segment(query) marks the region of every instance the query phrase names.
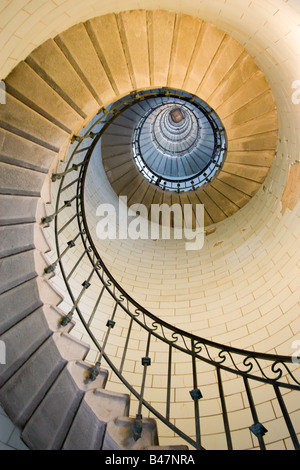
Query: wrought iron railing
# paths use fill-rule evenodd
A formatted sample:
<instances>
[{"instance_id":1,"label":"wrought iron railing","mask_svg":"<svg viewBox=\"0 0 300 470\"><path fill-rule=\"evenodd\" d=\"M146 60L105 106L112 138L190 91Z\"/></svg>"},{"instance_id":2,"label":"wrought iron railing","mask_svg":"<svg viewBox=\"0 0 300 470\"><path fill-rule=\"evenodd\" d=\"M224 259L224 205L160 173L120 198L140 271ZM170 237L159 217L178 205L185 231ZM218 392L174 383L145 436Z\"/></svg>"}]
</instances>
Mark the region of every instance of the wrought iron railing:
<instances>
[{"instance_id":1,"label":"wrought iron railing","mask_svg":"<svg viewBox=\"0 0 300 470\"><path fill-rule=\"evenodd\" d=\"M95 380L104 361L137 401L138 405L134 434L135 440L141 437L143 409L146 409L185 441L189 446L198 450L204 449L203 441L206 431L201 426L203 408L200 401L205 400L206 387L201 378L201 369L209 368L215 379L215 400L219 403L223 429L227 448L234 449L234 442L226 389L230 377L243 382L242 392L247 401L251 419L244 427L249 428L255 438L260 449L266 449L265 437L267 430L267 423L261 422L254 392L258 384L272 390L273 398L277 404L277 410L284 422L287 432L283 432L283 438L290 438L295 449L299 450L299 443L296 430L285 402L285 397L300 391L299 372L299 362L291 357L247 351L219 344L194 335L165 322L144 308L127 293L112 275L103 260L90 234L85 211L85 186L87 182L87 172L92 155L104 132L121 113L145 97L137 92L108 109L101 109L98 116L88 130L82 136L74 136L70 150L70 155L61 172L52 175L52 182L59 181L55 212L41 220L44 225L54 222L57 257L53 263L45 268L45 274L53 273L59 266L73 307L61 320L62 325L68 324L76 313L80 319L85 330L98 351L98 359L89 372L89 380ZM190 369L190 386L185 392L193 411L194 429L184 430L178 425L172 414L174 406L173 392L177 390L174 380L173 370L179 359ZM149 369L156 364L157 358L151 347L158 341L165 350L166 362L164 382L164 398L161 392L160 403L156 406L151 398L151 388L147 384ZM140 358L141 364L140 385L133 385L126 372L126 364L128 359L129 345L135 331L139 331L139 336L144 338L145 349ZM111 313L104 320L105 331L103 337L99 338L93 324L95 317L102 318L102 302L106 294L111 300ZM123 327L121 355L112 355L108 352L114 329L118 326L120 320ZM97 297L88 313L82 311L83 300L92 284ZM76 274L77 282L83 262L90 267L89 275L81 279L80 290L73 288L73 279ZM65 257L76 246L76 260L71 268L70 261L65 264ZM71 240L66 238L66 233L73 233ZM140 354L140 348L135 354Z\"/></svg>"}]
</instances>

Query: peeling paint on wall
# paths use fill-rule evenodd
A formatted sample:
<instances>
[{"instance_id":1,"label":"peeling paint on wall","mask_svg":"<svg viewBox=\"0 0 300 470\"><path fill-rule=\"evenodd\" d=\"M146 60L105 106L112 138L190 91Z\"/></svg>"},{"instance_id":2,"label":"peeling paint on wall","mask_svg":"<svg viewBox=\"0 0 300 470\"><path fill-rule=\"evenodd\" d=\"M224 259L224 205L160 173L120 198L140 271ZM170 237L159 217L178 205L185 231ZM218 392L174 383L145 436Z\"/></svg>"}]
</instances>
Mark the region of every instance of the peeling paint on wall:
<instances>
[{"instance_id":1,"label":"peeling paint on wall","mask_svg":"<svg viewBox=\"0 0 300 470\"><path fill-rule=\"evenodd\" d=\"M281 214L284 215L286 209L293 210L297 203L299 199L300 193L300 162L295 162L290 168L288 178L282 197L281 202L282 206L281 210Z\"/></svg>"}]
</instances>

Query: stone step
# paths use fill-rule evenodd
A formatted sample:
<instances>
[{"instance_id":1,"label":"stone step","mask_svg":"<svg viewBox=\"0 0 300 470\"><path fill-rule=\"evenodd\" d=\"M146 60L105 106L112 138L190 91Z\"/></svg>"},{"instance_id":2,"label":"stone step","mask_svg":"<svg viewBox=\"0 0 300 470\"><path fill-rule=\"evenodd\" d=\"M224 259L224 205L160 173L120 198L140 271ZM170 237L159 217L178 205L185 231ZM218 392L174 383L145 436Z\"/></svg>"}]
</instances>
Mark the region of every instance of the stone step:
<instances>
[{"instance_id":1,"label":"stone step","mask_svg":"<svg viewBox=\"0 0 300 470\"><path fill-rule=\"evenodd\" d=\"M239 58L228 74L214 91L209 98L209 102L212 108L215 109L230 98L238 89L252 77L252 75L258 71L257 65L251 56L250 57L245 51ZM225 124L225 121L222 122Z\"/></svg>"},{"instance_id":2,"label":"stone step","mask_svg":"<svg viewBox=\"0 0 300 470\"><path fill-rule=\"evenodd\" d=\"M0 107L0 127L8 131L55 152L58 152L60 148L68 137L68 133L67 133L50 122L45 118L9 94L8 92L6 95L6 105Z\"/></svg>"},{"instance_id":3,"label":"stone step","mask_svg":"<svg viewBox=\"0 0 300 470\"><path fill-rule=\"evenodd\" d=\"M125 146L129 146L130 148L130 138L125 134L118 134L112 133L106 134L106 132L102 139L102 145L103 147L107 146L111 146L113 147L122 145Z\"/></svg>"},{"instance_id":4,"label":"stone step","mask_svg":"<svg viewBox=\"0 0 300 470\"><path fill-rule=\"evenodd\" d=\"M110 138L112 141L114 136L126 136L127 138L127 143L129 139L130 140L134 126L129 126L128 124L125 126L121 124L121 121L122 120L118 119L111 124L105 133L105 138L109 140Z\"/></svg>"},{"instance_id":5,"label":"stone step","mask_svg":"<svg viewBox=\"0 0 300 470\"><path fill-rule=\"evenodd\" d=\"M108 422L120 416L128 416L130 403L128 395L98 389L86 393L78 411L63 447L64 450L101 450ZM81 432L85 429L84 433Z\"/></svg>"},{"instance_id":6,"label":"stone step","mask_svg":"<svg viewBox=\"0 0 300 470\"><path fill-rule=\"evenodd\" d=\"M46 237L45 230L46 227L41 226L40 223L42 216L44 216L45 214L44 210L43 213L39 215L37 210L37 217L36 217L39 223L34 224L34 242L35 248L41 252L41 253L45 254L51 251L51 247L49 242Z\"/></svg>"},{"instance_id":7,"label":"stone step","mask_svg":"<svg viewBox=\"0 0 300 470\"><path fill-rule=\"evenodd\" d=\"M202 190L198 195L199 199L204 206L212 220L213 220L213 223L217 223L221 221L225 218L225 215L221 208L206 194L205 190Z\"/></svg>"},{"instance_id":8,"label":"stone step","mask_svg":"<svg viewBox=\"0 0 300 470\"><path fill-rule=\"evenodd\" d=\"M229 184L218 179L217 179L212 183L212 187L214 188L240 208L248 202L250 201L250 196L247 195L238 189L233 187Z\"/></svg>"},{"instance_id":9,"label":"stone step","mask_svg":"<svg viewBox=\"0 0 300 470\"><path fill-rule=\"evenodd\" d=\"M146 103L143 101L138 102L133 108L133 109L138 115L142 116L146 113L145 112L149 111L149 105L151 106L151 104L152 100L151 99L149 103L148 102Z\"/></svg>"},{"instance_id":10,"label":"stone step","mask_svg":"<svg viewBox=\"0 0 300 470\"><path fill-rule=\"evenodd\" d=\"M7 91L18 99L54 124L70 134L75 130L79 131L82 125L83 121L81 117L37 74L33 70L26 62L20 62L5 80Z\"/></svg>"},{"instance_id":11,"label":"stone step","mask_svg":"<svg viewBox=\"0 0 300 470\"><path fill-rule=\"evenodd\" d=\"M239 123L233 127L227 128L227 136L229 141L253 135L261 134L276 130L278 129L278 120L277 115L272 108L268 113L267 111L261 116L256 117L244 123Z\"/></svg>"},{"instance_id":12,"label":"stone step","mask_svg":"<svg viewBox=\"0 0 300 470\"><path fill-rule=\"evenodd\" d=\"M132 161L128 161L116 167L108 169L107 171L107 175L112 185L114 184L114 182L119 180L122 176L134 171L137 172Z\"/></svg>"},{"instance_id":13,"label":"stone step","mask_svg":"<svg viewBox=\"0 0 300 470\"><path fill-rule=\"evenodd\" d=\"M34 278L38 275L42 275L45 265L44 259L38 251L34 250L31 250L26 252L20 253L0 260L0 294L9 290L21 284Z\"/></svg>"},{"instance_id":14,"label":"stone step","mask_svg":"<svg viewBox=\"0 0 300 470\"><path fill-rule=\"evenodd\" d=\"M147 34L140 34L147 31L147 13L144 9L139 11L121 12L117 18L121 39L122 40L126 58L128 63L130 64L129 69L132 83L135 90L150 87L150 70L149 59L148 36Z\"/></svg>"},{"instance_id":15,"label":"stone step","mask_svg":"<svg viewBox=\"0 0 300 470\"><path fill-rule=\"evenodd\" d=\"M63 295L55 288L53 283L52 283L46 278L37 277L37 283L39 291L39 296L43 303L43 305L54 306L58 306L63 300Z\"/></svg>"},{"instance_id":16,"label":"stone step","mask_svg":"<svg viewBox=\"0 0 300 470\"><path fill-rule=\"evenodd\" d=\"M165 445L161 446L149 446L144 449L144 450L151 451L160 451L167 450L172 452L185 451L189 451L189 447L184 445Z\"/></svg>"},{"instance_id":17,"label":"stone step","mask_svg":"<svg viewBox=\"0 0 300 470\"><path fill-rule=\"evenodd\" d=\"M138 186L134 192L129 192L128 195L128 205L130 206L136 204L140 204L141 200L142 202L144 198L147 192L148 192L149 184L146 180L143 179L142 183Z\"/></svg>"},{"instance_id":18,"label":"stone step","mask_svg":"<svg viewBox=\"0 0 300 470\"><path fill-rule=\"evenodd\" d=\"M53 160L56 156L56 153L44 147L4 129L0 129L0 160L4 162L45 173L47 173L51 165Z\"/></svg>"},{"instance_id":19,"label":"stone step","mask_svg":"<svg viewBox=\"0 0 300 470\"><path fill-rule=\"evenodd\" d=\"M230 141L230 149L232 152L249 151L254 151L269 150L277 146L278 140L277 130L273 130L265 133L253 135L245 137Z\"/></svg>"},{"instance_id":20,"label":"stone step","mask_svg":"<svg viewBox=\"0 0 300 470\"><path fill-rule=\"evenodd\" d=\"M149 37L149 51L150 67L151 81L157 85L155 86L166 86L168 83L168 76L173 37L175 22L175 13L167 11L151 11L147 12Z\"/></svg>"},{"instance_id":21,"label":"stone step","mask_svg":"<svg viewBox=\"0 0 300 470\"><path fill-rule=\"evenodd\" d=\"M269 170L269 167L264 167L251 165L247 165L232 163L225 162L223 168L224 171L233 175L235 175L260 183L262 183L265 179Z\"/></svg>"},{"instance_id":22,"label":"stone step","mask_svg":"<svg viewBox=\"0 0 300 470\"><path fill-rule=\"evenodd\" d=\"M0 319L0 334L4 333L14 325L25 318L30 314L43 305L57 305L62 302L63 298L49 281L36 277L13 288L1 294L1 303L3 307L3 312Z\"/></svg>"},{"instance_id":23,"label":"stone step","mask_svg":"<svg viewBox=\"0 0 300 470\"><path fill-rule=\"evenodd\" d=\"M3 407L12 420L18 428L23 428L50 388L69 361L85 360L89 350L89 346L77 340L62 330L63 332L57 332L50 336L29 358L5 384L0 390L0 400Z\"/></svg>"},{"instance_id":24,"label":"stone step","mask_svg":"<svg viewBox=\"0 0 300 470\"><path fill-rule=\"evenodd\" d=\"M205 189L206 194L220 207L222 207L222 210L226 215L228 218L239 210L239 207L235 204L229 199L217 191L214 187L208 185Z\"/></svg>"},{"instance_id":25,"label":"stone step","mask_svg":"<svg viewBox=\"0 0 300 470\"><path fill-rule=\"evenodd\" d=\"M143 133L141 136L140 141L141 146L143 150L143 153L145 153L149 151L153 150L154 146L152 140L149 139L149 135L147 133ZM158 152L157 152L158 154L160 153Z\"/></svg>"},{"instance_id":26,"label":"stone step","mask_svg":"<svg viewBox=\"0 0 300 470\"><path fill-rule=\"evenodd\" d=\"M0 163L0 194L28 196L39 197L44 183L45 177L43 173L41 173L27 169L4 163Z\"/></svg>"},{"instance_id":27,"label":"stone step","mask_svg":"<svg viewBox=\"0 0 300 470\"><path fill-rule=\"evenodd\" d=\"M132 131L134 128L136 124L136 119L131 118L127 115L127 111L129 110L127 110L119 116L117 118L113 123L123 128L125 128Z\"/></svg>"},{"instance_id":28,"label":"stone step","mask_svg":"<svg viewBox=\"0 0 300 470\"><path fill-rule=\"evenodd\" d=\"M95 18L94 18L85 23L86 28L98 55L105 69L105 71L116 93L120 95L124 95L128 93L133 89L133 85L130 76L127 59L124 52L124 47L119 32L117 18L115 14L110 14Z\"/></svg>"},{"instance_id":29,"label":"stone step","mask_svg":"<svg viewBox=\"0 0 300 470\"><path fill-rule=\"evenodd\" d=\"M149 185L147 190L142 199L141 203L146 206L148 210L149 217L151 220L151 205L154 199L155 194L157 190L155 187Z\"/></svg>"},{"instance_id":30,"label":"stone step","mask_svg":"<svg viewBox=\"0 0 300 470\"><path fill-rule=\"evenodd\" d=\"M76 324L74 320L71 320L71 321L67 326L63 327L61 325L61 318L66 315L65 314L58 306L48 305L44 305L43 308L43 312L49 326L53 332L61 332L70 333Z\"/></svg>"},{"instance_id":31,"label":"stone step","mask_svg":"<svg viewBox=\"0 0 300 470\"><path fill-rule=\"evenodd\" d=\"M233 163L249 165L251 161L251 165L267 167L271 167L273 160L274 156L274 152L269 150L265 150L261 151L250 152L252 151L244 152L246 151L240 152L227 152L226 163Z\"/></svg>"},{"instance_id":32,"label":"stone step","mask_svg":"<svg viewBox=\"0 0 300 470\"><path fill-rule=\"evenodd\" d=\"M144 157L147 159L147 163L149 167L150 167L155 171L159 165L159 163L161 160L161 154L152 146L154 145L150 145L147 150L145 148L145 151L143 153Z\"/></svg>"},{"instance_id":33,"label":"stone step","mask_svg":"<svg viewBox=\"0 0 300 470\"><path fill-rule=\"evenodd\" d=\"M41 229L37 224L22 224L18 225L0 226L0 233L1 244L0 249L0 258L2 258L30 250L35 248L42 252L46 253L50 248L45 238L44 232Z\"/></svg>"},{"instance_id":34,"label":"stone step","mask_svg":"<svg viewBox=\"0 0 300 470\"><path fill-rule=\"evenodd\" d=\"M124 174L117 180L112 184L112 186L118 196L119 195L130 197L142 183L145 179L139 174L135 168L132 168L130 171Z\"/></svg>"},{"instance_id":35,"label":"stone step","mask_svg":"<svg viewBox=\"0 0 300 470\"><path fill-rule=\"evenodd\" d=\"M157 446L158 444L157 426L155 420L146 418L142 420L142 431L141 438L135 441L134 434L136 423L135 418L120 417L113 420L108 423L102 449L106 451L126 450L124 451L133 450L142 450L146 447L153 446Z\"/></svg>"},{"instance_id":36,"label":"stone step","mask_svg":"<svg viewBox=\"0 0 300 470\"><path fill-rule=\"evenodd\" d=\"M0 258L2 258L16 254L24 251L31 250L35 249L34 240L34 224L21 224L23 225L1 226L0 229L0 237L1 241L0 254Z\"/></svg>"},{"instance_id":37,"label":"stone step","mask_svg":"<svg viewBox=\"0 0 300 470\"><path fill-rule=\"evenodd\" d=\"M0 334L2 334L35 310L42 306L42 301L40 298L37 280L36 278L24 283L0 295L1 305Z\"/></svg>"},{"instance_id":38,"label":"stone step","mask_svg":"<svg viewBox=\"0 0 300 470\"><path fill-rule=\"evenodd\" d=\"M134 128L136 124L140 121L141 117L144 115L144 111L140 108L132 107L123 112L121 116L117 118L115 122L117 123L120 118L123 117L132 122L131 127Z\"/></svg>"},{"instance_id":39,"label":"stone step","mask_svg":"<svg viewBox=\"0 0 300 470\"><path fill-rule=\"evenodd\" d=\"M177 25L177 44L171 57L170 70L171 75L170 79L172 86L183 88L192 93L196 93L201 82L208 70L224 38L225 34L214 26L208 23L203 23L199 35L199 28L201 24L201 20L181 15ZM177 69L181 65L182 68L177 75ZM185 74L188 66L189 73L185 76ZM188 38L183 40L184 35Z\"/></svg>"},{"instance_id":40,"label":"stone step","mask_svg":"<svg viewBox=\"0 0 300 470\"><path fill-rule=\"evenodd\" d=\"M58 45L53 39L50 39L34 50L32 54L26 59L26 63L58 93L63 99L67 103L85 120L94 116L99 109L99 105L84 83L74 69Z\"/></svg>"},{"instance_id":41,"label":"stone step","mask_svg":"<svg viewBox=\"0 0 300 470\"><path fill-rule=\"evenodd\" d=\"M106 145L102 138L101 151L102 149L102 158L104 161L116 156L121 155L127 155L129 160L131 154L130 145L117 145L119 146Z\"/></svg>"},{"instance_id":42,"label":"stone step","mask_svg":"<svg viewBox=\"0 0 300 470\"><path fill-rule=\"evenodd\" d=\"M168 43L166 46L171 49L169 64L168 81L169 85L181 89L185 89L185 79L187 79L186 73L190 64L192 69L194 54L199 49L195 46L201 47L199 43L200 32L202 32L202 21L198 18L196 18L182 14L177 14L175 21L173 39L173 43ZM205 48L207 53L211 46L208 40L208 44L202 45L203 48ZM205 64L206 57L204 52L203 58ZM213 47L214 43L214 36L211 40ZM196 76L194 70L193 77ZM199 61L199 56L197 58Z\"/></svg>"},{"instance_id":43,"label":"stone step","mask_svg":"<svg viewBox=\"0 0 300 470\"><path fill-rule=\"evenodd\" d=\"M196 192L198 193L184 193L180 194L180 202L182 206L182 207L186 204L191 204L195 206L198 204L201 204L201 202L198 195L200 193ZM204 222L206 226L210 226L213 222L204 208ZM195 211L193 211L192 218L192 227L195 228L196 226L196 218ZM178 203L178 199L174 199L176 200L174 201ZM202 221L198 221L198 224L203 222Z\"/></svg>"},{"instance_id":44,"label":"stone step","mask_svg":"<svg viewBox=\"0 0 300 470\"><path fill-rule=\"evenodd\" d=\"M36 213L38 205L39 200L35 197L25 197L13 195L0 195L0 226L6 225L23 224L28 224L36 221Z\"/></svg>"},{"instance_id":45,"label":"stone step","mask_svg":"<svg viewBox=\"0 0 300 470\"><path fill-rule=\"evenodd\" d=\"M266 92L259 96L255 99L248 103L237 111L223 120L223 124L227 130L239 128L242 126L253 124L258 120L264 119L262 118L269 113L273 113L272 119L276 114L276 105L273 94L271 90L267 90ZM262 123L266 125L266 122Z\"/></svg>"},{"instance_id":46,"label":"stone step","mask_svg":"<svg viewBox=\"0 0 300 470\"><path fill-rule=\"evenodd\" d=\"M6 344L6 364L0 368L0 387L18 370L48 337L54 332L59 330L58 315L60 314L52 307L40 307L21 321L8 330L1 336L1 340ZM71 328L65 328L64 331L68 332Z\"/></svg>"},{"instance_id":47,"label":"stone step","mask_svg":"<svg viewBox=\"0 0 300 470\"><path fill-rule=\"evenodd\" d=\"M130 156L129 158L128 154L120 154L116 155L113 155L103 160L103 166L106 172L107 171L110 169L113 169L118 167L118 166L123 164L128 163Z\"/></svg>"},{"instance_id":48,"label":"stone step","mask_svg":"<svg viewBox=\"0 0 300 470\"><path fill-rule=\"evenodd\" d=\"M222 121L230 115L240 110L253 100L257 98L262 95L270 89L265 77L262 72L258 70L230 96L230 98L225 101L222 101L215 109Z\"/></svg>"},{"instance_id":49,"label":"stone step","mask_svg":"<svg viewBox=\"0 0 300 470\"><path fill-rule=\"evenodd\" d=\"M61 372L45 396L28 421L22 433L22 438L26 444L33 450L57 450L61 449L67 434L75 418L85 393L92 388L98 387L102 387L105 377L102 373L98 376L95 382L90 382L86 381L86 374L90 366L84 363L72 361L68 363Z\"/></svg>"},{"instance_id":50,"label":"stone step","mask_svg":"<svg viewBox=\"0 0 300 470\"><path fill-rule=\"evenodd\" d=\"M218 176L218 180L222 181L222 182L227 184L232 187L239 190L250 197L250 198L254 196L259 189L261 185L261 184L239 176L228 173L223 170L222 170Z\"/></svg>"},{"instance_id":51,"label":"stone step","mask_svg":"<svg viewBox=\"0 0 300 470\"><path fill-rule=\"evenodd\" d=\"M230 71L231 69L242 54L244 50L243 46L240 44L233 38L227 35L221 43L208 68L204 78L201 83L201 84L197 91L199 96L201 96L204 100L208 100L211 95L218 87L218 86Z\"/></svg>"},{"instance_id":52,"label":"stone step","mask_svg":"<svg viewBox=\"0 0 300 470\"><path fill-rule=\"evenodd\" d=\"M113 102L117 98L104 67L84 25L81 23L74 26L56 37L55 41L87 87L99 105Z\"/></svg>"}]
</instances>

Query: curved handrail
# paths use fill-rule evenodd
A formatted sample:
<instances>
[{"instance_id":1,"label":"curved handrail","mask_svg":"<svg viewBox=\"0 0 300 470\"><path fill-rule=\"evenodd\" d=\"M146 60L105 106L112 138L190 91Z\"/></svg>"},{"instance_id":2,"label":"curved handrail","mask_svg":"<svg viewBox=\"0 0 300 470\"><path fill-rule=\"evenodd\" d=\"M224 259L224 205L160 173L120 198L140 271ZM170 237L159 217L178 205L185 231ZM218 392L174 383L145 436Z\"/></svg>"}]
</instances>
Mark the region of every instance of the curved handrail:
<instances>
[{"instance_id":1,"label":"curved handrail","mask_svg":"<svg viewBox=\"0 0 300 470\"><path fill-rule=\"evenodd\" d=\"M118 116L132 105L145 98L145 94L141 95L133 94L130 98L121 100L117 105L107 110L102 108L99 112L100 117L92 125L83 136L75 136L74 140L78 142L67 163L64 173L53 175L53 181L61 179L57 197L55 215L45 218L42 222L47 223L55 219L55 237L58 260L45 270L46 273L52 272L58 263L73 305L70 313L62 319L62 324L68 323L76 311L84 327L103 358L109 366L128 389L138 400L140 404L138 416L140 416L142 407L145 407L191 445L198 449L202 449L199 427L198 402L201 398L197 383L196 361L202 361L214 366L218 377L224 424L228 445L228 449L232 447L225 403L225 398L222 389L221 370L235 374L243 378L248 396L251 397L248 383L249 379L271 385L274 389L284 410L279 393L279 387L285 388L296 391L300 391L300 384L287 365L293 362L291 356L281 356L245 350L227 346L206 339L180 329L160 319L141 305L127 293L112 275L98 252L90 233L86 217L84 199L86 179L89 163L95 148L105 131ZM177 350L186 354L190 357L193 365L193 374L194 388L190 393L195 405L196 441L184 433L170 421L169 410L171 402L167 401L167 416L162 416L144 397L144 388L139 392L130 384L124 375L105 352L105 344L114 325L116 311L119 307L127 314L131 322L135 322L147 332L149 338L154 337L167 344L171 355L173 350ZM79 236L81 240L83 248L83 255L88 257L93 269L91 276L95 273L102 284L104 290L108 292L116 304L112 316L107 325L108 334L103 344L98 341L80 309L81 296L90 285L89 280L84 282L82 292L77 300L72 290L64 267L63 258L65 251L73 247ZM63 208L59 208L61 196L64 189L74 187L76 206L75 213L70 220L77 219L79 234L70 242L65 250L61 253L59 236L63 229L58 230L58 219L62 209L71 206L71 201L66 201ZM80 168L80 175L75 181L64 186L67 175ZM91 369L91 380L100 372L101 359ZM295 447L299 446L293 428L289 423L289 428ZM267 375L266 368L261 365L260 361L272 362L269 366L272 376ZM80 148L87 138L93 139L88 147ZM249 397L250 408L255 422L255 409ZM81 162L74 163L76 155L82 155ZM264 448L263 437L259 436L260 447ZM100 123L103 128L95 133L93 131ZM146 357L147 361L144 365L144 375L150 359ZM236 357L243 358L242 363L238 365ZM285 376L289 377L287 381L280 380ZM285 413L285 419L288 424L288 417ZM168 374L168 385L171 378ZM147 94L153 97L153 92ZM255 372L256 367L259 373Z\"/></svg>"}]
</instances>

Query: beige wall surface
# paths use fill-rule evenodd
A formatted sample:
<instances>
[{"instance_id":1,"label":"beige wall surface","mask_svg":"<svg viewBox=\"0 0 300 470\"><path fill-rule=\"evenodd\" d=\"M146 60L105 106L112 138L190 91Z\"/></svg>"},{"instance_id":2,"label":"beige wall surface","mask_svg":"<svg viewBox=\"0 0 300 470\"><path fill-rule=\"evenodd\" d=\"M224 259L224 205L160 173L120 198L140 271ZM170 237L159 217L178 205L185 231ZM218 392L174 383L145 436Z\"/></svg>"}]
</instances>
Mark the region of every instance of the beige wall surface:
<instances>
[{"instance_id":1,"label":"beige wall surface","mask_svg":"<svg viewBox=\"0 0 300 470\"><path fill-rule=\"evenodd\" d=\"M238 41L254 59L267 78L276 100L279 123L279 141L275 159L264 185L249 203L235 215L217 225L217 231L208 237L201 252L191 255L177 242L140 242L133 245L130 241L100 244L105 261L124 288L155 314L184 329L221 343L252 350L288 355L292 353L292 342L300 338L299 312L300 308L300 203L296 196L292 205L283 211L281 201L291 169L299 159L299 142L300 104L295 103L293 85L300 77L299 2L278 0L249 2L237 0L130 1L31 0L0 0L1 78L5 78L11 70L40 44L82 21L112 12L135 9L160 9L183 12L212 23ZM184 391L189 383L188 370L179 357L173 374L177 391L173 399L177 423L188 429L191 418L185 402ZM95 231L97 220L93 208L109 194L110 189L102 167L95 160L86 201L90 206L89 226ZM236 430L236 439L241 447L248 445L248 437L238 433L240 420L244 417L245 407L243 394L236 391L235 382L228 380L227 393L231 401L232 423ZM165 365L165 351L155 344L155 354L162 366L149 375L152 386L152 400L159 405L162 375ZM144 340L137 341L139 331L130 351L127 374L134 384L138 379L136 350L144 347ZM219 409L210 408L207 401L206 427L210 441L209 430L218 427ZM266 421L272 423L277 411L270 408L258 387L257 396L265 411ZM85 333L77 322L73 334L86 341ZM89 269L85 266L74 282L74 288L79 290L81 278ZM84 306L88 312L96 294L91 290ZM54 286L64 291L62 280L58 276L53 279ZM111 351L120 357L117 334ZM70 305L67 296L61 308L68 311ZM170 437L167 431L162 431L162 438L167 441ZM209 370L204 370L202 375L210 381ZM96 359L96 351L91 350L90 361ZM132 67L137 81L140 69ZM104 312L108 314L111 305L108 300ZM53 251L48 257L56 259ZM99 321L99 335L103 332ZM214 445L219 445L216 435ZM9 443L5 436L3 444ZM112 377L111 386L115 383Z\"/></svg>"}]
</instances>

